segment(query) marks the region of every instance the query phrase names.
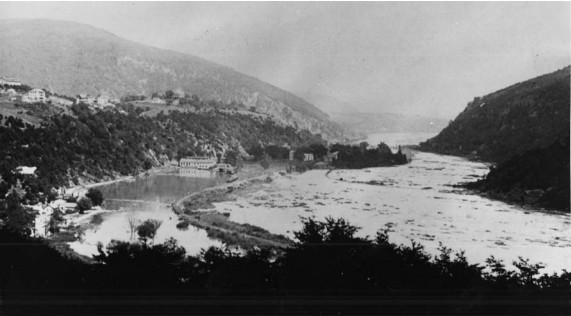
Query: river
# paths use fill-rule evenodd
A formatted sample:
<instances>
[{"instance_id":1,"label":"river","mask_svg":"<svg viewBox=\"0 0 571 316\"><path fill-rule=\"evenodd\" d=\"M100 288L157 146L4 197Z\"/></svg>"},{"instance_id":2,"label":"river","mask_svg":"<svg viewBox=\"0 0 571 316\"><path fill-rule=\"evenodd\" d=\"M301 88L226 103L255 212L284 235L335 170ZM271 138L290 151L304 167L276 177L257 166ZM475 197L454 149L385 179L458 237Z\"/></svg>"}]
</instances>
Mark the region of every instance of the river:
<instances>
[{"instance_id":1,"label":"river","mask_svg":"<svg viewBox=\"0 0 571 316\"><path fill-rule=\"evenodd\" d=\"M571 219L569 214L549 213L539 209L526 209L499 201L495 201L451 186L463 182L472 181L487 174L490 165L458 157L419 152L414 152L414 158L410 164L392 167L371 168L359 170L336 170L328 174L326 170L313 170L302 174L277 178L273 183L260 186L259 190L234 201L214 204L219 212L228 212L232 221L260 226L276 234L283 234L293 239L293 232L302 229L301 217L312 217L322 220L329 216L336 218L344 218L361 229L357 235L374 237L378 230L388 229L391 242L410 245L413 240L423 245L428 253L438 256L440 244L457 251L464 251L469 262L482 264L491 256L504 261L508 267L513 268L512 262L520 257L529 258L531 263L542 263L546 266L541 272L549 273L571 268ZM372 134L367 141L372 145L382 140L390 146L419 143L433 135L427 134Z\"/></svg>"},{"instance_id":2,"label":"river","mask_svg":"<svg viewBox=\"0 0 571 316\"><path fill-rule=\"evenodd\" d=\"M163 221L153 242L160 243L170 238L175 238L180 245L184 247L188 254L196 255L204 248L211 246L223 246L219 241L208 238L206 231L191 226L183 230L177 228L178 218L172 211L171 204L189 194L226 182L227 177L214 172L192 169L181 169L180 172L174 172L152 175L128 182L124 181L98 187L102 192L105 198L103 208L113 212L101 214L102 222L85 231L81 240L70 243L70 247L75 251L83 255L90 256L97 253L97 245L100 241L105 246L112 240L135 241L137 237L136 232L133 236L130 230L129 219L139 222L149 219L157 219Z\"/></svg>"},{"instance_id":3,"label":"river","mask_svg":"<svg viewBox=\"0 0 571 316\"><path fill-rule=\"evenodd\" d=\"M293 232L302 228L300 217L314 217L321 220L329 216L346 219L360 228L359 235L373 237L379 229L388 229L391 242L410 245L412 240L423 245L428 253L438 255L440 243L456 251L464 250L469 263L483 263L491 256L503 260L508 266L519 257L529 258L532 263L542 263L547 267L540 272L552 273L571 268L571 219L569 214L548 213L540 209L525 209L499 201L495 201L451 186L463 182L472 181L485 175L489 169L489 164L471 161L458 157L419 152L414 152L412 163L407 165L357 170L337 170L327 174L327 170L314 170L303 173L277 177L273 182L259 185L234 201L215 203L216 210L230 214L229 220L259 226L273 233L294 237ZM133 182L122 182L101 187L107 199L104 207L123 211L104 214L102 223L87 231L82 242L72 243L72 248L80 253L88 255L96 253L96 242L108 243L111 239L130 240L127 217L131 214L139 219L155 218L164 221L154 242L161 242L170 237L176 238L189 254L197 254L201 248L221 245L219 241L208 239L205 231L190 227L186 232L176 229L177 218L170 209L170 203L190 193L224 182L225 178L203 174L180 175L180 174L150 176ZM382 141L394 149L399 145L416 144L429 138L435 134L395 134L371 134L366 141L372 146Z\"/></svg>"}]
</instances>

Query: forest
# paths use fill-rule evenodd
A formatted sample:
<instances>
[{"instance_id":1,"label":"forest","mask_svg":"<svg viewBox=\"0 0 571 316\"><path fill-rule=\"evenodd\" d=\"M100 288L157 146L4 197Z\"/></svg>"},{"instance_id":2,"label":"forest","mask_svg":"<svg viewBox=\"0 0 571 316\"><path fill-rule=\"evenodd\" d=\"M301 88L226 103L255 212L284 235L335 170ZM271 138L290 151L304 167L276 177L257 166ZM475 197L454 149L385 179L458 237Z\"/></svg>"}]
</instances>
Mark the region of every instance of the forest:
<instances>
[{"instance_id":1,"label":"forest","mask_svg":"<svg viewBox=\"0 0 571 316\"><path fill-rule=\"evenodd\" d=\"M274 258L269 251L256 249L243 253L224 248L211 247L194 256L188 256L173 238L159 245L144 237L135 243L113 241L93 258L97 261L91 264L62 255L43 241L0 228L0 239L12 246L1 248L0 274L4 314L22 313L27 314L101 314L111 311L126 314L163 313L258 314L328 314L397 313L430 315L455 314L484 314L495 313L520 315L559 314L569 312L568 298L571 293L571 274L565 271L561 274L539 275L540 266L524 259L514 262L515 270L508 270L504 263L492 257L488 259L485 266L468 263L464 255L442 246L438 256L428 255L420 244L398 245L390 242L388 232L380 230L375 237L356 237L359 228L342 219L327 218L324 222L305 217L302 229L295 233L296 243Z\"/></svg>"}]
</instances>

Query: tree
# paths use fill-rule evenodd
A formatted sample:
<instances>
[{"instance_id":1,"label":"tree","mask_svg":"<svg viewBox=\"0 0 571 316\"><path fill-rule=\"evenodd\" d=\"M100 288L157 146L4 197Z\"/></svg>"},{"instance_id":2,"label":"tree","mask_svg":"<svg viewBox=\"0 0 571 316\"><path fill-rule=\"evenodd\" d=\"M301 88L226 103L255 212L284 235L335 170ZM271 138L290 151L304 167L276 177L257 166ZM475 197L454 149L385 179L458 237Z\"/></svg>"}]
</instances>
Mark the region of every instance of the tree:
<instances>
[{"instance_id":1,"label":"tree","mask_svg":"<svg viewBox=\"0 0 571 316\"><path fill-rule=\"evenodd\" d=\"M162 221L154 219L147 219L141 224L137 227L137 232L139 236L139 239L146 244L151 240L154 242L154 240L157 231L162 224Z\"/></svg>"},{"instance_id":2,"label":"tree","mask_svg":"<svg viewBox=\"0 0 571 316\"><path fill-rule=\"evenodd\" d=\"M127 218L130 231L130 240L133 240L134 234L137 230L137 225L138 221L135 217L134 212L135 211L131 210L128 215Z\"/></svg>"},{"instance_id":3,"label":"tree","mask_svg":"<svg viewBox=\"0 0 571 316\"><path fill-rule=\"evenodd\" d=\"M171 90L167 90L165 93L165 98L168 99L173 99L174 95L174 92Z\"/></svg>"},{"instance_id":4,"label":"tree","mask_svg":"<svg viewBox=\"0 0 571 316\"><path fill-rule=\"evenodd\" d=\"M63 217L63 213L58 209L54 209L47 224L47 230L51 233L53 234L59 232L62 225L65 224L65 218Z\"/></svg>"},{"instance_id":5,"label":"tree","mask_svg":"<svg viewBox=\"0 0 571 316\"><path fill-rule=\"evenodd\" d=\"M237 164L238 156L238 152L237 152L233 150L227 150L225 154L224 163L231 164L229 165L236 166Z\"/></svg>"},{"instance_id":6,"label":"tree","mask_svg":"<svg viewBox=\"0 0 571 316\"><path fill-rule=\"evenodd\" d=\"M261 159L260 164L264 169L268 169L270 167L271 159L267 154L266 154L262 160Z\"/></svg>"},{"instance_id":7,"label":"tree","mask_svg":"<svg viewBox=\"0 0 571 316\"><path fill-rule=\"evenodd\" d=\"M30 208L22 206L20 196L15 192L11 192L4 201L0 201L0 223L3 223L5 227L14 232L24 235L31 235L34 230L35 219L37 212Z\"/></svg>"},{"instance_id":8,"label":"tree","mask_svg":"<svg viewBox=\"0 0 571 316\"><path fill-rule=\"evenodd\" d=\"M294 153L294 159L298 161L304 161L305 155L305 148L298 148Z\"/></svg>"},{"instance_id":9,"label":"tree","mask_svg":"<svg viewBox=\"0 0 571 316\"><path fill-rule=\"evenodd\" d=\"M86 196L88 198L92 201L94 207L95 206L99 206L103 204L104 199L103 195L101 191L95 188L90 188L87 193Z\"/></svg>"},{"instance_id":10,"label":"tree","mask_svg":"<svg viewBox=\"0 0 571 316\"><path fill-rule=\"evenodd\" d=\"M87 210L90 210L93 206L93 204L90 198L86 197L83 197L78 200L76 208L78 209L78 210L80 214L85 214L83 213Z\"/></svg>"}]
</instances>

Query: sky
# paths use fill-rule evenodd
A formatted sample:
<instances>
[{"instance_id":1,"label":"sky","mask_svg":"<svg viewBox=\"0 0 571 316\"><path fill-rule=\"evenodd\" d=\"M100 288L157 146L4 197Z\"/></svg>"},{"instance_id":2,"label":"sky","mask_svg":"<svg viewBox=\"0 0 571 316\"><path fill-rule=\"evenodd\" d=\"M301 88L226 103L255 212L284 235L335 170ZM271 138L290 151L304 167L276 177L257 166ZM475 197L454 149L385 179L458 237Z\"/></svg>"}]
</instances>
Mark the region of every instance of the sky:
<instances>
[{"instance_id":1,"label":"sky","mask_svg":"<svg viewBox=\"0 0 571 316\"><path fill-rule=\"evenodd\" d=\"M453 118L475 97L484 95L521 81L565 67L571 63L571 2L47 2L0 2L0 19L19 18L43 18L81 22L103 29L122 37L153 46L190 54L227 66L297 94L327 112L347 111L362 112L389 112Z\"/></svg>"}]
</instances>

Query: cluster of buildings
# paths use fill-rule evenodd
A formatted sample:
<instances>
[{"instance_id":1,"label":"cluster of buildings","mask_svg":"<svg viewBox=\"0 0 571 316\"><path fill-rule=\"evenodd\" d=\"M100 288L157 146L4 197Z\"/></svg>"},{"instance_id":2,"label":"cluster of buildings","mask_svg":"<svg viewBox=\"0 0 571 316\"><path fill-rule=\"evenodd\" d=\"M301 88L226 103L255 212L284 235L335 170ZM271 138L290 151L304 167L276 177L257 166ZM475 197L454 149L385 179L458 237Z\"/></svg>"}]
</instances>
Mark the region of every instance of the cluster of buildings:
<instances>
[{"instance_id":1,"label":"cluster of buildings","mask_svg":"<svg viewBox=\"0 0 571 316\"><path fill-rule=\"evenodd\" d=\"M19 92L18 88L22 86L21 82L13 78L8 78L0 77L0 85L2 88L0 92L6 96L8 96L11 101L19 101L27 103L32 103L39 102L46 103L46 95L44 90L40 89L33 89L29 91L23 93Z\"/></svg>"},{"instance_id":2,"label":"cluster of buildings","mask_svg":"<svg viewBox=\"0 0 571 316\"><path fill-rule=\"evenodd\" d=\"M78 94L75 99L76 104L83 103L89 106L102 109L106 107L115 107L115 104L121 103L118 98L111 98L105 95L94 96L87 94Z\"/></svg>"},{"instance_id":3,"label":"cluster of buildings","mask_svg":"<svg viewBox=\"0 0 571 316\"><path fill-rule=\"evenodd\" d=\"M8 78L0 77L0 93L8 97L10 101L20 101L26 103L45 103L49 102L55 105L66 106L68 107L74 104L83 103L91 107L102 109L106 107L113 107L121 101L117 98L113 98L103 95L93 96L86 94L78 94L73 101L69 99L52 95L48 97L43 89L39 89L35 88L23 93L21 87L24 85L19 81L13 78Z\"/></svg>"}]
</instances>

